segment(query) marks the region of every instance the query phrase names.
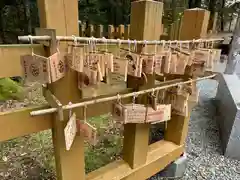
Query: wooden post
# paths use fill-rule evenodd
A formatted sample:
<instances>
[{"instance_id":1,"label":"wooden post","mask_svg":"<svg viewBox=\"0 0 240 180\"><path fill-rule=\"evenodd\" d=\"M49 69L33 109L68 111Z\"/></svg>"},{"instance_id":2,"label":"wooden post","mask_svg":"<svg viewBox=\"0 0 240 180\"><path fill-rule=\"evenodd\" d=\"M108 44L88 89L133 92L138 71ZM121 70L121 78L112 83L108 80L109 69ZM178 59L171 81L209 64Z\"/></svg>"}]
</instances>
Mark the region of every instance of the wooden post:
<instances>
[{"instance_id":1,"label":"wooden post","mask_svg":"<svg viewBox=\"0 0 240 180\"><path fill-rule=\"evenodd\" d=\"M119 27L115 27L114 36L114 38L120 38L119 33Z\"/></svg>"},{"instance_id":2,"label":"wooden post","mask_svg":"<svg viewBox=\"0 0 240 180\"><path fill-rule=\"evenodd\" d=\"M101 24L97 26L97 31L96 35L98 38L102 38L103 36L103 24L102 26Z\"/></svg>"},{"instance_id":3,"label":"wooden post","mask_svg":"<svg viewBox=\"0 0 240 180\"><path fill-rule=\"evenodd\" d=\"M74 180L85 179L84 152L84 142L81 136L76 137L70 151L66 151L64 134L64 130L66 123L68 119L68 113L64 113L64 117L65 121L63 122L60 121L57 116L53 116L53 123L54 125L52 133L53 137L53 142L55 155L57 176L58 180ZM40 26L43 28L47 28L56 29L56 34L64 36L79 35L78 20L78 1L76 0L58 0L53 1L45 0L38 0L39 13L40 21ZM51 92L59 99L62 104L66 104L70 102L70 101L74 103L81 99L80 93L77 87L77 73L73 71L69 71L64 78L50 85ZM62 44L61 49L65 50L67 46ZM81 112L73 110L79 115Z\"/></svg>"},{"instance_id":4,"label":"wooden post","mask_svg":"<svg viewBox=\"0 0 240 180\"><path fill-rule=\"evenodd\" d=\"M108 37L109 39L113 39L114 38L113 33L114 35L114 29L113 25L108 25Z\"/></svg>"},{"instance_id":5,"label":"wooden post","mask_svg":"<svg viewBox=\"0 0 240 180\"><path fill-rule=\"evenodd\" d=\"M129 39L130 33L130 25L129 24L125 26L124 34L124 38L125 40Z\"/></svg>"},{"instance_id":6,"label":"wooden post","mask_svg":"<svg viewBox=\"0 0 240 180\"><path fill-rule=\"evenodd\" d=\"M206 38L207 34L208 23L209 23L210 12L204 9L197 8L195 9L188 9L184 11L182 23L182 27L180 35L180 40L189 40L193 39Z\"/></svg>"},{"instance_id":7,"label":"wooden post","mask_svg":"<svg viewBox=\"0 0 240 180\"><path fill-rule=\"evenodd\" d=\"M167 123L167 128L165 129L164 138L165 140L170 141L178 145L182 145L185 144L186 137L187 137L189 121L190 119L190 115L193 107L195 106L196 102L190 101L189 100L188 105L189 112L187 117L177 115L173 115L170 121L168 122Z\"/></svg>"},{"instance_id":8,"label":"wooden post","mask_svg":"<svg viewBox=\"0 0 240 180\"><path fill-rule=\"evenodd\" d=\"M118 30L119 30L118 33L118 38L120 39L124 39L124 29L125 31L124 25L119 25Z\"/></svg>"},{"instance_id":9,"label":"wooden post","mask_svg":"<svg viewBox=\"0 0 240 180\"><path fill-rule=\"evenodd\" d=\"M135 1L131 3L131 20L130 26L131 28L130 32L131 34L129 38L139 40L154 40L159 39L161 30L161 25L162 17L163 3L161 2L145 0ZM150 124L126 124L124 127L124 134L123 157L126 162L133 168L143 165L146 161L149 141L149 132ZM146 88L153 87L155 80L154 75L147 75L148 80L146 84L144 78L136 78L128 75L128 81L127 83L128 87L132 87L136 90L138 90ZM144 98L141 98L140 101L143 102ZM141 48L138 48L138 51L141 52ZM145 84L142 86L140 85Z\"/></svg>"},{"instance_id":10,"label":"wooden post","mask_svg":"<svg viewBox=\"0 0 240 180\"><path fill-rule=\"evenodd\" d=\"M88 36L90 37L94 36L94 25L93 24L89 24L88 29Z\"/></svg>"},{"instance_id":11,"label":"wooden post","mask_svg":"<svg viewBox=\"0 0 240 180\"><path fill-rule=\"evenodd\" d=\"M83 37L85 36L85 26L82 24L80 24L79 27L80 28L79 33L80 36Z\"/></svg>"}]
</instances>

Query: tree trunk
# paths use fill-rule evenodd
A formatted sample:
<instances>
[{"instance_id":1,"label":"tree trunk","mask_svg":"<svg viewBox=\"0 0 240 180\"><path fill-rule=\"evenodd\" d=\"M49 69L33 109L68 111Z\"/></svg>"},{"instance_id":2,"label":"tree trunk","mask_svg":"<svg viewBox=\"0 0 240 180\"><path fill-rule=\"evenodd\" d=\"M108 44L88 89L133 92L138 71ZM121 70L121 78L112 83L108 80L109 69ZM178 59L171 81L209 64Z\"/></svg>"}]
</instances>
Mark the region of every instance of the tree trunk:
<instances>
[{"instance_id":1,"label":"tree trunk","mask_svg":"<svg viewBox=\"0 0 240 180\"><path fill-rule=\"evenodd\" d=\"M5 35L4 31L5 33L4 24L3 17L2 8L0 8L0 37L1 39L3 44L4 44L8 43L6 41Z\"/></svg>"},{"instance_id":2,"label":"tree trunk","mask_svg":"<svg viewBox=\"0 0 240 180\"><path fill-rule=\"evenodd\" d=\"M201 5L201 0L189 0L188 4L189 6L189 8L194 8L199 7L200 9Z\"/></svg>"},{"instance_id":3,"label":"tree trunk","mask_svg":"<svg viewBox=\"0 0 240 180\"><path fill-rule=\"evenodd\" d=\"M208 9L210 12L210 21L208 26L208 30L212 30L213 26L214 19L215 11L216 0L210 0L208 5Z\"/></svg>"},{"instance_id":4,"label":"tree trunk","mask_svg":"<svg viewBox=\"0 0 240 180\"><path fill-rule=\"evenodd\" d=\"M195 0L195 7L197 7L201 8L201 0Z\"/></svg>"},{"instance_id":5,"label":"tree trunk","mask_svg":"<svg viewBox=\"0 0 240 180\"><path fill-rule=\"evenodd\" d=\"M221 15L221 31L224 31L224 15L223 8L224 10L226 0L222 0L222 4Z\"/></svg>"}]
</instances>

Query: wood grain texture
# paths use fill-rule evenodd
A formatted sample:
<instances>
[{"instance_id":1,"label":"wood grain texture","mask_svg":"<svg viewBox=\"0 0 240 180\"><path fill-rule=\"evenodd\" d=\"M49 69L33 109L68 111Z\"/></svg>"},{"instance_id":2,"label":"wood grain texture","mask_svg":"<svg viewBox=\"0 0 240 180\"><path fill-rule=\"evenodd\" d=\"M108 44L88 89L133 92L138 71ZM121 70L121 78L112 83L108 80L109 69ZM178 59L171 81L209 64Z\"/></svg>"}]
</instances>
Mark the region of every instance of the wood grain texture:
<instances>
[{"instance_id":1,"label":"wood grain texture","mask_svg":"<svg viewBox=\"0 0 240 180\"><path fill-rule=\"evenodd\" d=\"M0 113L0 126L2 129L0 132L0 141L4 141L19 137L33 133L39 132L45 130L51 129L53 127L52 122L52 114L34 117L30 116L30 112L33 111L45 108L47 108L50 106L40 106L42 107L37 107L27 108L19 110L4 112Z\"/></svg>"},{"instance_id":2,"label":"wood grain texture","mask_svg":"<svg viewBox=\"0 0 240 180\"><path fill-rule=\"evenodd\" d=\"M178 115L172 115L172 116L171 120L167 122L167 127L165 131L164 138L165 140L170 141L178 145L182 145L185 144L186 137L187 137L189 121L190 120L190 116L192 109L195 105L197 103L189 101L188 104L188 106L189 112L187 117L182 116Z\"/></svg>"},{"instance_id":3,"label":"wood grain texture","mask_svg":"<svg viewBox=\"0 0 240 180\"><path fill-rule=\"evenodd\" d=\"M117 180L115 179L122 180L144 180L150 177L163 169L183 153L183 146L179 146L171 142L165 141L160 141L149 146L148 148L146 162L140 166L136 167L138 168L133 169L123 160L119 160L109 164L97 170L90 173L86 176L86 180Z\"/></svg>"},{"instance_id":4,"label":"wood grain texture","mask_svg":"<svg viewBox=\"0 0 240 180\"><path fill-rule=\"evenodd\" d=\"M131 3L130 31L130 38L138 40L158 40L160 37L161 31L163 3L154 1L149 1L144 0L140 1L135 1ZM123 154L123 158L132 168L136 168L146 163L147 157L149 138L149 134L150 124L125 124L124 127L124 133ZM155 83L155 75L147 75L140 78L128 75L127 80L127 87L131 88L135 91L141 90L154 87ZM146 103L147 96L140 96L137 100L138 103ZM138 53L143 52L142 46L138 46L137 49Z\"/></svg>"},{"instance_id":5,"label":"wood grain texture","mask_svg":"<svg viewBox=\"0 0 240 180\"><path fill-rule=\"evenodd\" d=\"M67 121L61 122L56 114L53 121L53 140L55 155L57 175L58 180L72 180L85 179L84 151L84 142L82 136L77 136L74 141L70 151L66 151L64 133L64 129L66 125ZM78 24L78 0L57 0L53 1L43 0L38 0L39 13L41 29L42 28L56 29L56 35L69 36L74 35L78 36L79 31ZM71 101L73 104L81 99L81 94L77 87L77 72L70 71L66 73L65 77L54 83L49 86L51 91L59 100L63 104L67 104ZM60 49L65 49L67 44L61 43ZM68 114L66 111L64 114L64 119L68 121ZM76 109L76 115L81 114L80 109Z\"/></svg>"},{"instance_id":6,"label":"wood grain texture","mask_svg":"<svg viewBox=\"0 0 240 180\"><path fill-rule=\"evenodd\" d=\"M0 74L0 78L6 77L23 76L23 72L20 61L20 56L24 55L31 54L31 45L23 45L25 44L19 45L14 45L0 45L0 65L1 69ZM33 50L35 54L41 55L45 55L44 49L42 45L33 45Z\"/></svg>"}]
</instances>

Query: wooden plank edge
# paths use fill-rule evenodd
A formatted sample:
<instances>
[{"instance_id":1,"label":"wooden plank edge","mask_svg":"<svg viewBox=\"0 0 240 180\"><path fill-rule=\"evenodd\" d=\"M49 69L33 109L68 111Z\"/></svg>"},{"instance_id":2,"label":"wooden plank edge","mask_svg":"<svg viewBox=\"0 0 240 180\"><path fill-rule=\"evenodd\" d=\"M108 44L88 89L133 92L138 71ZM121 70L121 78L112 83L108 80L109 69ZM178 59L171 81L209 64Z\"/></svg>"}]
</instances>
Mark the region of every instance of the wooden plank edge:
<instances>
[{"instance_id":1,"label":"wooden plank edge","mask_svg":"<svg viewBox=\"0 0 240 180\"><path fill-rule=\"evenodd\" d=\"M3 141L9 140L14 138L38 132L45 130L50 129L53 127L52 122L52 114L48 114L40 116L36 116L34 117L30 116L30 112L35 110L44 109L50 107L45 105L46 106L41 106L29 108L25 108L23 109L4 112L0 112L0 127L2 127L2 129L0 132L0 142Z\"/></svg>"},{"instance_id":2,"label":"wooden plank edge","mask_svg":"<svg viewBox=\"0 0 240 180\"><path fill-rule=\"evenodd\" d=\"M179 146L171 142L162 140L149 146L148 154L147 156L147 160L145 164L135 169L131 169L131 167L123 160L118 160L90 173L86 175L86 180L118 180L122 179L126 180L131 179L146 179L157 173L162 170L168 165L172 162L179 158L184 151L184 149L183 145Z\"/></svg>"}]
</instances>

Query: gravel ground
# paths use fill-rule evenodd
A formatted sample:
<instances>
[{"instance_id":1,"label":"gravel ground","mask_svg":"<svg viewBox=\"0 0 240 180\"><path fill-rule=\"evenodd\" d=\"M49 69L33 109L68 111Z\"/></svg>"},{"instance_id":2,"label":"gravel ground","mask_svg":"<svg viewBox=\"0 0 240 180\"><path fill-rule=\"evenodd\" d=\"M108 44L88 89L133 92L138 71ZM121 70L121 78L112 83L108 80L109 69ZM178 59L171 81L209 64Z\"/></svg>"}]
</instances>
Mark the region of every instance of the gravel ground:
<instances>
[{"instance_id":1,"label":"gravel ground","mask_svg":"<svg viewBox=\"0 0 240 180\"><path fill-rule=\"evenodd\" d=\"M240 180L240 161L236 160L229 159L223 156L220 142L219 135L218 125L215 118L215 113L214 98L216 94L217 88L217 82L213 80L207 80L199 83L198 86L201 90L200 97L200 101L198 105L193 110L189 126L189 130L186 145L186 149L188 160L188 167L186 171L185 175L181 180L200 180L204 179L211 180Z\"/></svg>"},{"instance_id":2,"label":"gravel ground","mask_svg":"<svg viewBox=\"0 0 240 180\"><path fill-rule=\"evenodd\" d=\"M192 112L190 121L189 126L188 136L186 142L186 150L188 162L188 166L185 173L184 177L180 178L182 180L240 180L240 161L236 160L229 159L223 156L219 136L219 132L218 125L215 118L215 114L216 110L214 104L214 99L216 94L217 88L217 82L213 80L206 80L198 83L198 87L200 88L200 100L198 105L194 108ZM154 180L167 179L156 176L149 179Z\"/></svg>"}]
</instances>

